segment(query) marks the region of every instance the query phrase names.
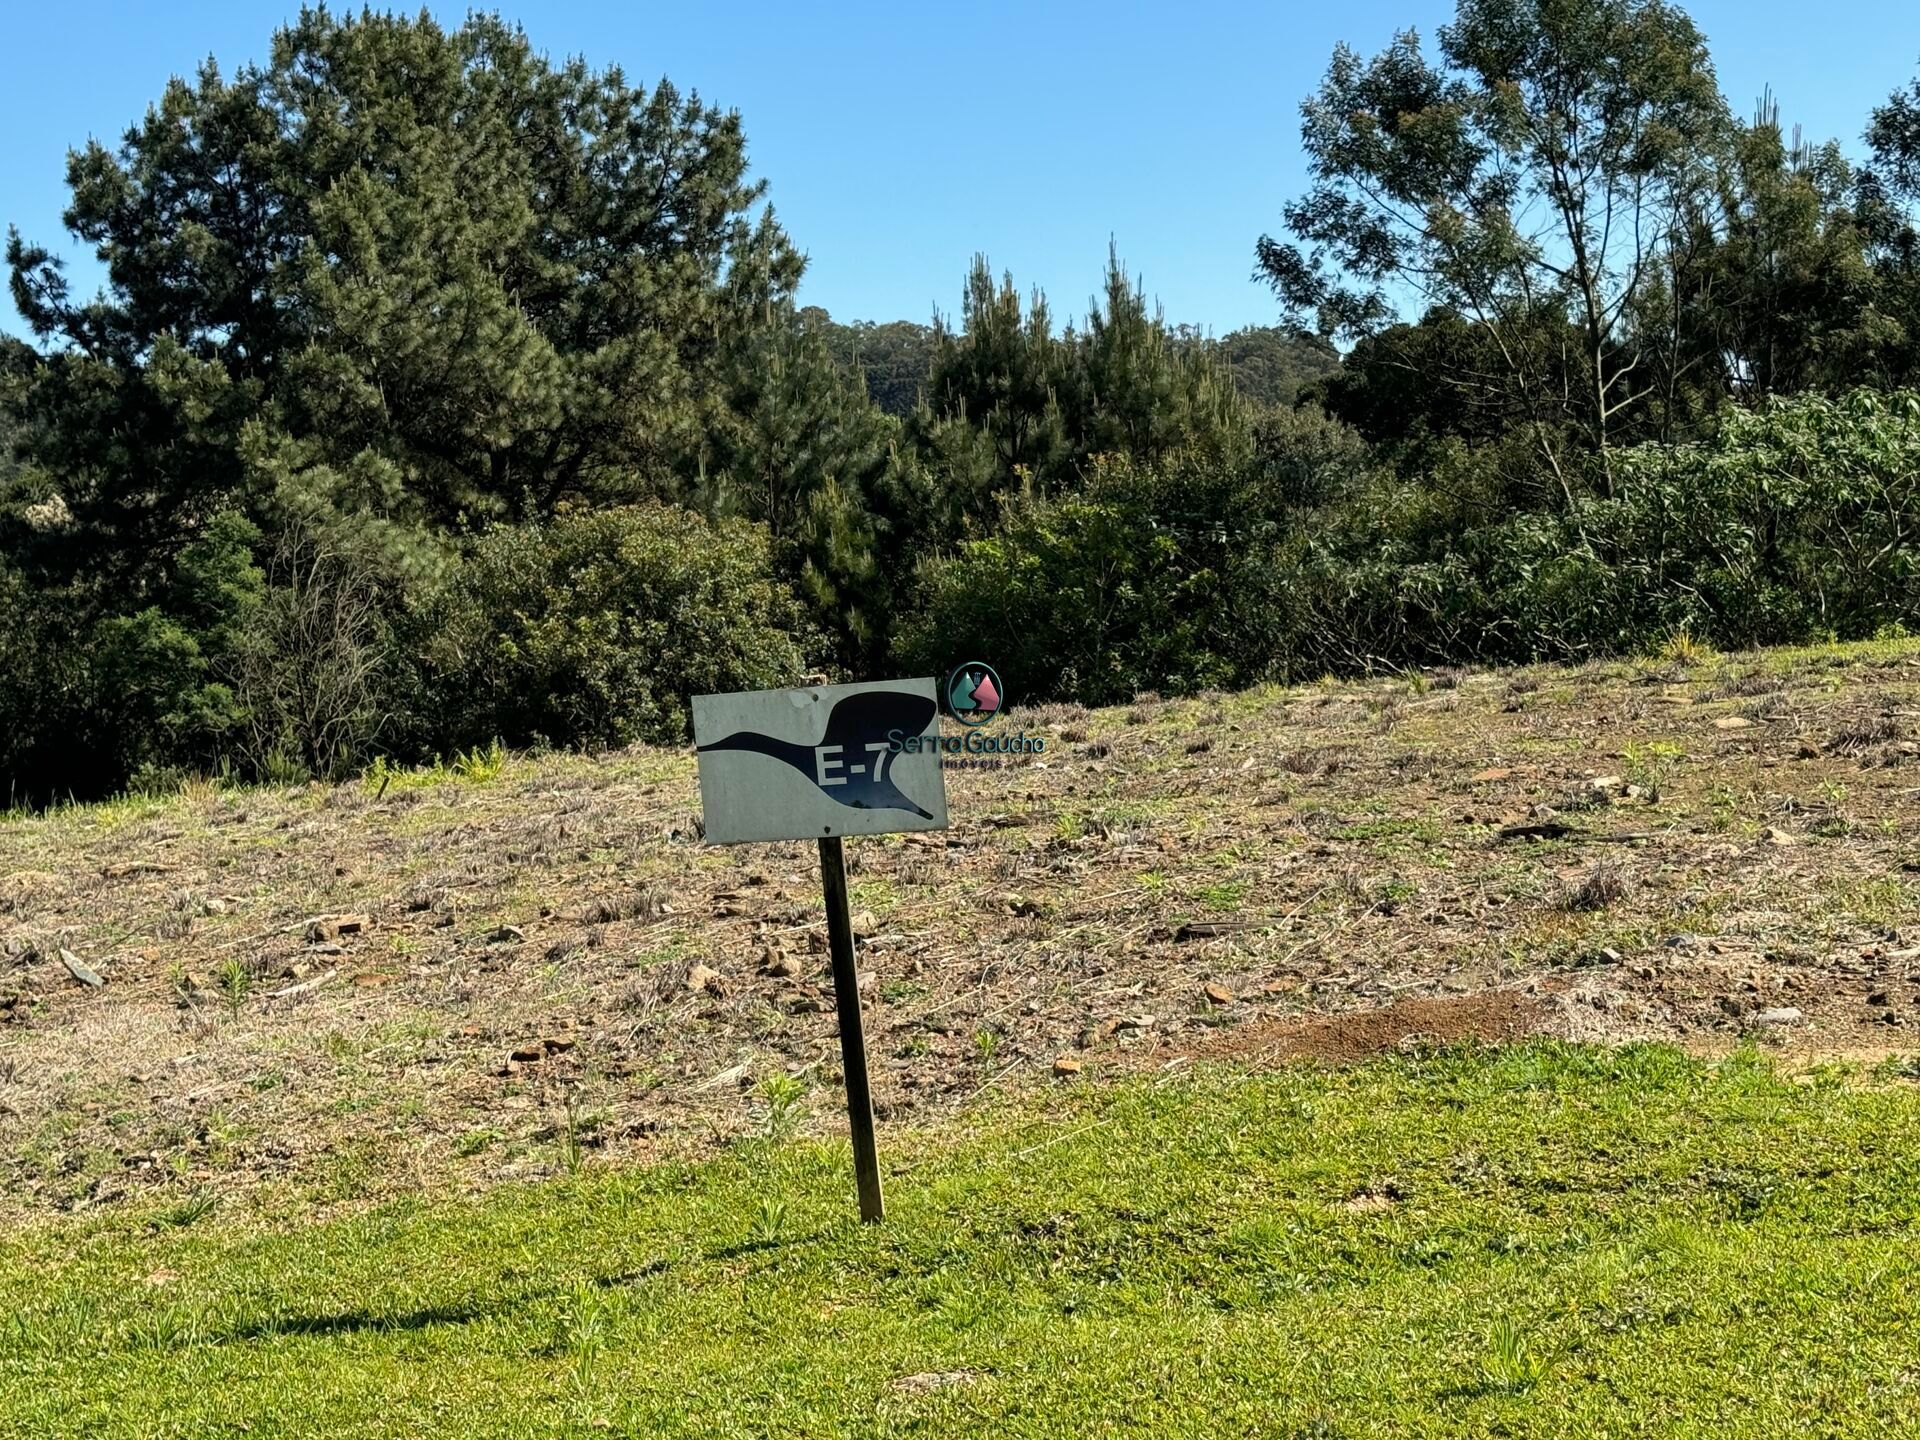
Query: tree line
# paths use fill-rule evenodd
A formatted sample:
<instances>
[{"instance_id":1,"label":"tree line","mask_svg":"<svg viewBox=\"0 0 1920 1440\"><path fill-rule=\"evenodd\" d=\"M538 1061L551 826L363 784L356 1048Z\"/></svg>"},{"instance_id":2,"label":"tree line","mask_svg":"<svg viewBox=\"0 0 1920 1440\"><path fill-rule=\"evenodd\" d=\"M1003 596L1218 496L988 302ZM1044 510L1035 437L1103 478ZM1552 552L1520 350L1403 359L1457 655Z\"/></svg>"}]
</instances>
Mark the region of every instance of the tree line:
<instances>
[{"instance_id":1,"label":"tree line","mask_svg":"<svg viewBox=\"0 0 1920 1440\"><path fill-rule=\"evenodd\" d=\"M1165 321L1113 255L1087 311L1067 320L977 259L951 320L846 325L795 301L804 261L750 176L742 120L693 94L542 56L507 22L303 11L259 65L174 80L120 143L72 153L67 228L105 262L104 290L79 297L50 252L9 231L10 287L31 338L0 341L0 777L15 804L91 795L207 771L283 780L487 744L611 745L684 736L688 694L787 683L813 668L856 677L991 658L1017 697L1096 701L1344 669L1633 650L1680 629L1723 644L1877 632L1915 622L1914 545L1920 453L1920 81L1867 117L1868 165L1785 134L1772 101L1736 119L1687 16L1652 0L1464 0L1432 52L1410 33L1370 60L1340 49L1301 118L1313 183L1253 251L1284 323L1213 338Z\"/></svg>"}]
</instances>

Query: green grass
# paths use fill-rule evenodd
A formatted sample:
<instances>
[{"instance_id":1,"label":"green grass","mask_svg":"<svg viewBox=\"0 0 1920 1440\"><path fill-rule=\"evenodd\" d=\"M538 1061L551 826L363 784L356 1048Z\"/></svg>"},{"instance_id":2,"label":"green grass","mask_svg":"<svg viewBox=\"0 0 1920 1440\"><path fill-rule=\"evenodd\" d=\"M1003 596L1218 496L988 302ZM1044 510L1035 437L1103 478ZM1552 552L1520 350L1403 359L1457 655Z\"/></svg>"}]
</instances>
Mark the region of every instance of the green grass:
<instances>
[{"instance_id":1,"label":"green grass","mask_svg":"<svg viewBox=\"0 0 1920 1440\"><path fill-rule=\"evenodd\" d=\"M1539 1046L1385 1061L1356 1069L1083 1086L978 1118L966 1133L883 1135L891 1217L877 1230L854 1224L845 1147L756 1140L709 1164L617 1171L588 1158L575 1174L469 1199L418 1200L314 1223L299 1210L182 1207L56 1222L0 1238L0 1433L9 1436L957 1436L1886 1436L1918 1433L1920 1093L1848 1074L1786 1080L1752 1054L1713 1066L1658 1047L1599 1052Z\"/></svg>"}]
</instances>

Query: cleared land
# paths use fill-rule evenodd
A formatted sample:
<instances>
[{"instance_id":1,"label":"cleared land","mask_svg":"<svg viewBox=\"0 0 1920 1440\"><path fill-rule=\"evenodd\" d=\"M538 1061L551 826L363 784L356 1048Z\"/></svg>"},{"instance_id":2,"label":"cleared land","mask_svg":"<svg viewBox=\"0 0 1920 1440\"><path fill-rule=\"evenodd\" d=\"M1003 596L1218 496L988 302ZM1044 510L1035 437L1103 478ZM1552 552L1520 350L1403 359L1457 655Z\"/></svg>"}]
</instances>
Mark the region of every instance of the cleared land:
<instances>
[{"instance_id":1,"label":"cleared land","mask_svg":"<svg viewBox=\"0 0 1920 1440\"><path fill-rule=\"evenodd\" d=\"M1792 1057L1920 1052L1920 644L1898 644L1275 689L1094 712L1054 706L1006 717L1048 740L1040 762L951 774L953 832L849 845L880 1112L886 1124L927 1123L1009 1088L1046 1084L1063 1056L1090 1079L1213 1058L1364 1057L1413 1038L1667 1039L1723 1051L1747 1035ZM551 1172L579 1149L621 1159L697 1155L781 1112L804 1130L836 1123L837 1050L811 846L702 847L691 753L643 749L605 757L512 758L330 787L192 793L0 821L0 1211L46 1212L269 1185L322 1205L438 1185L476 1186ZM105 983L76 980L62 950Z\"/></svg>"}]
</instances>

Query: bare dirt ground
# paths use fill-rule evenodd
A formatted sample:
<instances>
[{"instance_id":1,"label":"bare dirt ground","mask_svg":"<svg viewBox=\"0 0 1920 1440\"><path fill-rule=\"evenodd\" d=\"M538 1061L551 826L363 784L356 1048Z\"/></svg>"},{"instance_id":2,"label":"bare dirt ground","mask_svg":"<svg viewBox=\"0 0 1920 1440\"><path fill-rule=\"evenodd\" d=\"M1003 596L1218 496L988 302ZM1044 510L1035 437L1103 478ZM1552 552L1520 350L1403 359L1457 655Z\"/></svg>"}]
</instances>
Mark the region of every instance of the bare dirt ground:
<instances>
[{"instance_id":1,"label":"bare dirt ground","mask_svg":"<svg viewBox=\"0 0 1920 1440\"><path fill-rule=\"evenodd\" d=\"M1044 756L949 777L951 832L850 842L849 858L879 1112L887 1124L921 1123L1003 1091L1212 1059L1345 1061L1401 1047L1546 1033L1583 1040L1667 1039L1714 1050L1751 1039L1791 1057L1886 1058L1920 1048L1920 642L1315 685L1088 711L1057 706L1011 712L996 724L1046 736ZM838 1055L812 846L707 847L699 841L694 760L686 750L643 749L597 758L555 756L328 787L186 793L0 820L0 1212L161 1203L266 1185L318 1207L425 1185L481 1185L609 1156L683 1154L788 1120L830 1131L838 1120Z\"/></svg>"}]
</instances>

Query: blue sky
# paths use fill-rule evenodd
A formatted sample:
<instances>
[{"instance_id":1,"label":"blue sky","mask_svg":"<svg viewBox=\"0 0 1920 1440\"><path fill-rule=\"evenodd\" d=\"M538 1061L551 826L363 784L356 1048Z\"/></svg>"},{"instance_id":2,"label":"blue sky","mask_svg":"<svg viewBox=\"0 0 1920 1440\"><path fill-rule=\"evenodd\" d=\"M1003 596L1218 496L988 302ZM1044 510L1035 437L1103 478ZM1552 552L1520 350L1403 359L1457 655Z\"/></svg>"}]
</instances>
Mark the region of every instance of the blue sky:
<instances>
[{"instance_id":1,"label":"blue sky","mask_svg":"<svg viewBox=\"0 0 1920 1440\"><path fill-rule=\"evenodd\" d=\"M543 0L501 9L556 58L576 53L649 82L661 75L743 113L755 168L771 182L770 200L811 261L801 297L843 319L926 319L936 306L951 313L973 252L1048 292L1057 313L1080 310L1097 284L1109 237L1172 318L1223 331L1275 318L1269 295L1249 279L1254 241L1302 185L1296 106L1316 84L1338 39L1370 54L1408 24L1430 36L1452 7L1432 0L1350 0L1346 3L1022 4L810 4L749 0L713 7L620 0ZM77 256L60 223L65 151L90 135L117 138L174 73L188 73L210 53L226 68L264 55L270 34L298 5L181 0L165 5L102 2L19 6L9 15L0 63L0 221ZM1724 92L1743 114L1770 83L1788 120L1858 151L1868 109L1913 76L1920 57L1920 12L1907 0L1816 6L1772 0L1706 0L1688 7L1710 40ZM72 273L90 289L99 271L81 256ZM0 308L0 324L20 330L10 304ZM455 22L467 7L434 6Z\"/></svg>"}]
</instances>

